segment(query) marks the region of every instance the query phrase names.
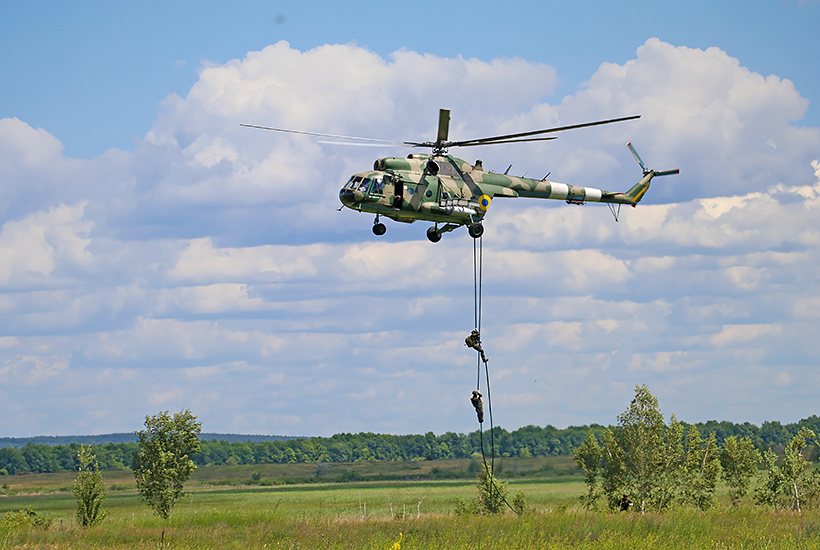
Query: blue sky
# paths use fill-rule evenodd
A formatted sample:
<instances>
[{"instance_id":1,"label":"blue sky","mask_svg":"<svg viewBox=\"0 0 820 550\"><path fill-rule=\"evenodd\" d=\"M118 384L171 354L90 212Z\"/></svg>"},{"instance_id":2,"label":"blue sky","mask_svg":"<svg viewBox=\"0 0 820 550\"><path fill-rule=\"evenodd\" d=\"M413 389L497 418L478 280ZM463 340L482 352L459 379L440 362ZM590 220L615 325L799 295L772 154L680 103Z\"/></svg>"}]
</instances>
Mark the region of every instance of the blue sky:
<instances>
[{"instance_id":1,"label":"blue sky","mask_svg":"<svg viewBox=\"0 0 820 550\"><path fill-rule=\"evenodd\" d=\"M2 5L0 70L6 77L0 93L0 116L21 118L34 126L46 128L63 142L69 155L87 159L113 147L129 150L150 128L160 101L172 92L184 96L196 80L201 61L223 63L282 40L303 51L323 44L354 43L384 56L401 49L450 57L480 58L518 57L556 67L560 81L551 99L560 99L586 81L602 62L624 63L648 37L657 37L672 44L704 49L714 46L741 60L744 66L763 75L775 74L793 81L801 94L813 102L801 124L820 125L820 84L815 71L820 53L820 42L816 38L819 3L782 0L707 2L543 2L417 2L412 4L305 2L51 2L9 2Z\"/></svg>"},{"instance_id":2,"label":"blue sky","mask_svg":"<svg viewBox=\"0 0 820 550\"><path fill-rule=\"evenodd\" d=\"M391 224L381 240L370 234L371 218L337 211L339 185L379 157L406 151L327 146L310 139L238 128L242 122L390 139L431 139L440 106L453 110L451 136L467 138L640 113L640 121L564 134L554 143L481 150L486 168L520 174L551 173L555 180L624 191L640 174L624 144L631 139L651 167L681 169L681 175L657 181L642 204L615 223L605 208L528 200L495 201L486 223L485 337L493 375L495 421L506 427L614 422L637 384L648 383L667 412L683 420L792 421L816 413L819 244L820 240L820 85L817 76L819 2L761 1L751 2L613 3L419 3L393 7L382 3L160 2L4 3L0 8L0 351L0 435L13 436L131 431L157 410L191 408L208 431L305 435L365 430L396 433L467 431L477 427L468 400L475 378L473 358L461 344L472 325L471 241L464 230L449 234L435 246L425 240L423 226Z\"/></svg>"}]
</instances>

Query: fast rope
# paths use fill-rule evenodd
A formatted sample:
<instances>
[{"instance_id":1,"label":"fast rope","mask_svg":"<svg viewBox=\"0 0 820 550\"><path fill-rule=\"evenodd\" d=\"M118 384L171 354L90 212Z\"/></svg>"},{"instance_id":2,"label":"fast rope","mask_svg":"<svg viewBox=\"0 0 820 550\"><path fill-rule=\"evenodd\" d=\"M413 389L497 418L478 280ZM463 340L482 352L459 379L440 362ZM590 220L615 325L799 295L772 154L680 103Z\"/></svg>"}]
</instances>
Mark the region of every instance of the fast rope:
<instances>
[{"instance_id":1,"label":"fast rope","mask_svg":"<svg viewBox=\"0 0 820 550\"><path fill-rule=\"evenodd\" d=\"M513 512L518 513L509 503L495 485L494 468L495 449L489 373L488 360L481 345L480 336L482 313L482 285L483 263L483 238L473 239L474 297L474 329L465 341L465 345L477 351L477 371L476 388L472 393L471 402L475 409L479 423L480 444L483 463L490 484L491 494L490 503L491 509L494 513L495 499L492 498L492 492L496 493L501 499ZM490 464L488 467L485 451L483 432L484 415L481 390L481 366L483 362L486 385L486 397L490 428L490 445L491 457Z\"/></svg>"}]
</instances>

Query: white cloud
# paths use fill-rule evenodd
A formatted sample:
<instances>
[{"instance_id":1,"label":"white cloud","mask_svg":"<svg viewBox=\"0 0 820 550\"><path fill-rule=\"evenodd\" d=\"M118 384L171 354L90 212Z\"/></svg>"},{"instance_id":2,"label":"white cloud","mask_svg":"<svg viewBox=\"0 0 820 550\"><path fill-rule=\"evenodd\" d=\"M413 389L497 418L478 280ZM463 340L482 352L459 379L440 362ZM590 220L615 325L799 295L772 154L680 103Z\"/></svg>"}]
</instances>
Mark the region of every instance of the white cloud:
<instances>
[{"instance_id":1,"label":"white cloud","mask_svg":"<svg viewBox=\"0 0 820 550\"><path fill-rule=\"evenodd\" d=\"M319 271L319 267L311 261L328 249L322 245L312 245L299 247L277 246L270 245L250 248L215 249L210 238L192 240L186 250L181 253L179 260L169 274L174 279L202 281L231 280L256 280L281 281L314 277Z\"/></svg>"},{"instance_id":2,"label":"white cloud","mask_svg":"<svg viewBox=\"0 0 820 550\"><path fill-rule=\"evenodd\" d=\"M62 144L53 136L43 129L35 129L16 118L0 119L0 160L0 169L4 178L14 177L18 170L29 175L33 172L40 172L56 161L60 161L63 148Z\"/></svg>"},{"instance_id":3,"label":"white cloud","mask_svg":"<svg viewBox=\"0 0 820 550\"><path fill-rule=\"evenodd\" d=\"M781 325L777 324L754 324L750 325L727 325L723 327L720 333L713 336L710 340L715 346L722 347L756 341L764 337L772 335L775 336L782 334L783 330Z\"/></svg>"},{"instance_id":4,"label":"white cloud","mask_svg":"<svg viewBox=\"0 0 820 550\"><path fill-rule=\"evenodd\" d=\"M85 269L91 267L92 257L87 248L90 242L88 235L94 223L83 219L85 203L72 206L63 205L45 212L38 212L18 221L7 221L0 232L0 285L15 286L36 280L42 281L55 272L59 265L67 267Z\"/></svg>"},{"instance_id":5,"label":"white cloud","mask_svg":"<svg viewBox=\"0 0 820 550\"><path fill-rule=\"evenodd\" d=\"M270 309L271 305L265 303L265 299L250 297L248 284L240 284L218 283L204 286L182 288L166 292L167 308L175 311L177 308L195 313L219 313L235 311L254 311Z\"/></svg>"},{"instance_id":6,"label":"white cloud","mask_svg":"<svg viewBox=\"0 0 820 550\"><path fill-rule=\"evenodd\" d=\"M676 351L672 352L657 352L649 354L636 354L631 358L630 369L635 371L648 370L655 371L660 373L673 372L687 369L688 367L685 361L687 354L683 351Z\"/></svg>"},{"instance_id":7,"label":"white cloud","mask_svg":"<svg viewBox=\"0 0 820 550\"><path fill-rule=\"evenodd\" d=\"M70 358L39 355L20 355L7 360L0 367L0 378L8 388L18 384L23 384L29 386L34 386L47 379L58 377L61 373L69 368Z\"/></svg>"}]
</instances>

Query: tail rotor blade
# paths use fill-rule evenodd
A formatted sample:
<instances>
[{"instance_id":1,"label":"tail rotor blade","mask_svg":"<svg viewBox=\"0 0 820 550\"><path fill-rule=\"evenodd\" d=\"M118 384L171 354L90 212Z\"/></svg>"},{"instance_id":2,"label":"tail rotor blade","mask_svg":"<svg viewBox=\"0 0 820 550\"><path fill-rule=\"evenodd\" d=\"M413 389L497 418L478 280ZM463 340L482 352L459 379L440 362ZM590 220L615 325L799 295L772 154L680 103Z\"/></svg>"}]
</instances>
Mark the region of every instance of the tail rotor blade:
<instances>
[{"instance_id":1,"label":"tail rotor blade","mask_svg":"<svg viewBox=\"0 0 820 550\"><path fill-rule=\"evenodd\" d=\"M637 152L630 142L627 145L631 152L643 171L646 172L647 170L642 160Z\"/></svg>"},{"instance_id":2,"label":"tail rotor blade","mask_svg":"<svg viewBox=\"0 0 820 550\"><path fill-rule=\"evenodd\" d=\"M680 173L680 169L672 169L668 170L658 171L655 172L655 176L662 176L678 174Z\"/></svg>"}]
</instances>

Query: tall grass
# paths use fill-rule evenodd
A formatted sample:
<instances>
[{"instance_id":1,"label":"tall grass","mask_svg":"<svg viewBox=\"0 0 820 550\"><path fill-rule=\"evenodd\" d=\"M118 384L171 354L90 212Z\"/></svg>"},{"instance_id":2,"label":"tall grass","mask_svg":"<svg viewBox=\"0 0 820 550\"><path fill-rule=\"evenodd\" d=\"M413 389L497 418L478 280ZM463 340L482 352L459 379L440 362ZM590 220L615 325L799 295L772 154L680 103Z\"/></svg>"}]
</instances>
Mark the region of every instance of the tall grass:
<instances>
[{"instance_id":1,"label":"tall grass","mask_svg":"<svg viewBox=\"0 0 820 550\"><path fill-rule=\"evenodd\" d=\"M101 525L83 529L74 521L74 498L69 492L25 493L0 497L0 513L32 506L53 520L48 528L6 529L0 525L0 548L55 548L64 549L109 548L158 549L161 542L164 549L235 548L245 550L260 548L301 549L389 549L402 533L401 550L420 549L611 549L772 549L820 549L820 513L812 511L801 515L749 507L732 510L722 508L709 512L674 510L662 515L655 514L586 512L579 509L577 497L585 490L579 479L565 476L550 479L521 478L510 480L511 491L524 491L532 511L524 516L458 517L453 514L456 497L468 499L476 495L474 482L455 480L292 485L261 487L191 485L192 495L178 502L169 521L159 519L139 500L133 488L110 492L105 507L111 514ZM48 484L38 480L36 486L46 489ZM55 479L54 484L64 484L64 479Z\"/></svg>"},{"instance_id":2,"label":"tall grass","mask_svg":"<svg viewBox=\"0 0 820 550\"><path fill-rule=\"evenodd\" d=\"M748 549L820 549L817 515L778 514L760 511L696 513L683 511L661 516L630 513L616 515L575 511L530 514L526 516L459 517L432 514L400 520L390 520L383 517L362 518L358 516L300 517L278 512L267 513L222 510L200 514L180 513L165 521L155 518L141 518L137 521L113 520L102 526L84 529L65 525L42 531L33 529L11 533L0 539L0 548L157 548L162 540L165 548L268 548L389 549L402 532L402 549L422 548L431 550L564 548L607 549L641 548L667 550L743 548Z\"/></svg>"}]
</instances>

